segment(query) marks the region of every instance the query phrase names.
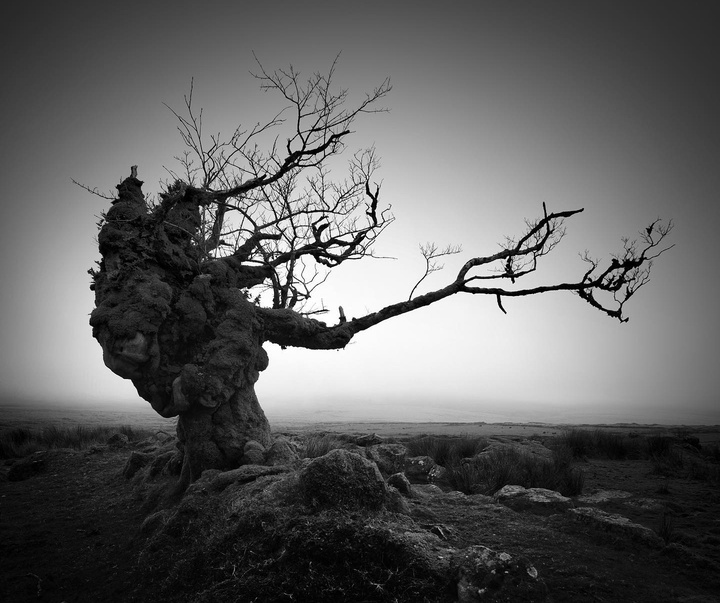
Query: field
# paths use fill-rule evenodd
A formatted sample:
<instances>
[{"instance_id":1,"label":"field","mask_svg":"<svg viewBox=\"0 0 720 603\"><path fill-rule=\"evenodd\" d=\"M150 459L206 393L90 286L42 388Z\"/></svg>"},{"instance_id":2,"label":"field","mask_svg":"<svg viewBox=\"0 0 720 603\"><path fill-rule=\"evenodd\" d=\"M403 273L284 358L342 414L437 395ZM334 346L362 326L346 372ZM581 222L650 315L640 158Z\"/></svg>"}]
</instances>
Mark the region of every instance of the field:
<instances>
[{"instance_id":1,"label":"field","mask_svg":"<svg viewBox=\"0 0 720 603\"><path fill-rule=\"evenodd\" d=\"M213 490L211 481L187 494L180 506L154 498L146 477L125 478L121 472L132 451L173 447L168 429L75 424L7 426L0 434L4 459L0 474L0 601L33 601L458 601L457 585L442 582L442 558L449 552L479 545L531 562L545 589L520 598L494 591L479 600L720 602L720 433L717 427L666 427L654 425L568 426L537 424L431 423L275 424L276 433L293 442L301 456L316 458L337 447L369 455L363 437L375 433L373 440L402 445L414 456L430 456L447 469L438 483L413 483L411 492L393 512L299 512L298 504L261 499L263 490L284 492L292 474L270 475L222 490ZM552 514L513 510L492 497L504 484L524 481L525 487L552 487L570 498L575 509L592 508L624 517L639 527L633 532L573 519L568 512ZM35 458L40 464L22 479L11 478L14 468ZM516 450L545 450L555 459L549 463ZM123 433L129 440L107 445L114 433Z\"/></svg>"}]
</instances>

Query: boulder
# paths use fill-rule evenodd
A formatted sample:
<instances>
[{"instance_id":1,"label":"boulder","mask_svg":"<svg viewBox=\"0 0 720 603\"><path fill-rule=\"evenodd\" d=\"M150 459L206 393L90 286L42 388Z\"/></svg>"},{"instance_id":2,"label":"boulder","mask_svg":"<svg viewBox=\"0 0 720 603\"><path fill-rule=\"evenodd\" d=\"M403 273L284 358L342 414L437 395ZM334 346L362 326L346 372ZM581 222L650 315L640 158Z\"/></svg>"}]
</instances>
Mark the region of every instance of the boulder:
<instances>
[{"instance_id":1,"label":"boulder","mask_svg":"<svg viewBox=\"0 0 720 603\"><path fill-rule=\"evenodd\" d=\"M498 552L481 545L474 545L453 554L450 561L454 580L457 585L457 599L459 603L474 603L496 601L544 601L547 597L547 588L537 571L526 559L514 557L504 552Z\"/></svg>"},{"instance_id":2,"label":"boulder","mask_svg":"<svg viewBox=\"0 0 720 603\"><path fill-rule=\"evenodd\" d=\"M127 435L120 433L115 433L108 439L106 443L111 449L118 448L124 448L129 446L129 439Z\"/></svg>"},{"instance_id":3,"label":"boulder","mask_svg":"<svg viewBox=\"0 0 720 603\"><path fill-rule=\"evenodd\" d=\"M268 466L252 464L253 465L244 465L232 470L226 471L222 471L213 469L204 471L199 479L188 487L186 495L190 494L207 492L216 493L221 492L233 484L245 484L256 480L265 476L276 475L288 472L289 468L285 466Z\"/></svg>"},{"instance_id":4,"label":"boulder","mask_svg":"<svg viewBox=\"0 0 720 603\"><path fill-rule=\"evenodd\" d=\"M365 456L376 464L383 475L391 475L403 471L405 467L405 459L407 454L407 450L405 446L400 444L376 444L365 448Z\"/></svg>"},{"instance_id":5,"label":"boulder","mask_svg":"<svg viewBox=\"0 0 720 603\"><path fill-rule=\"evenodd\" d=\"M47 451L40 451L32 454L14 463L9 470L7 477L8 481L22 481L32 477L46 469L47 461Z\"/></svg>"},{"instance_id":6,"label":"boulder","mask_svg":"<svg viewBox=\"0 0 720 603\"><path fill-rule=\"evenodd\" d=\"M291 464L297 460L299 456L295 447L287 438L282 437L278 437L268 449L265 456L265 460L266 464L271 466Z\"/></svg>"},{"instance_id":7,"label":"boulder","mask_svg":"<svg viewBox=\"0 0 720 603\"><path fill-rule=\"evenodd\" d=\"M432 480L431 475L433 471L437 466L433 459L428 456L418 456L416 457L406 458L404 464L404 472L411 483L430 483Z\"/></svg>"},{"instance_id":8,"label":"boulder","mask_svg":"<svg viewBox=\"0 0 720 603\"><path fill-rule=\"evenodd\" d=\"M327 508L338 508L346 510L363 509L378 510L385 504L388 494L387 487L376 464L361 456L343 449L336 449L323 456L315 459L299 472L299 487L303 502L314 509Z\"/></svg>"},{"instance_id":9,"label":"boulder","mask_svg":"<svg viewBox=\"0 0 720 603\"><path fill-rule=\"evenodd\" d=\"M240 460L240 465L261 465L265 463L265 447L260 443L254 440L248 440L244 447L243 454Z\"/></svg>"},{"instance_id":10,"label":"boulder","mask_svg":"<svg viewBox=\"0 0 720 603\"><path fill-rule=\"evenodd\" d=\"M153 454L144 452L132 451L126 462L122 472L124 477L128 479L132 478L142 468L153 460L154 456Z\"/></svg>"},{"instance_id":11,"label":"boulder","mask_svg":"<svg viewBox=\"0 0 720 603\"><path fill-rule=\"evenodd\" d=\"M547 516L563 512L574 507L572 500L554 491L542 488L527 488L517 485L507 485L495 493L494 500L518 512L530 512L534 514Z\"/></svg>"},{"instance_id":12,"label":"boulder","mask_svg":"<svg viewBox=\"0 0 720 603\"><path fill-rule=\"evenodd\" d=\"M182 455L176 450L168 450L157 454L150 465L150 468L148 472L149 477L154 477L160 474L173 475L179 475L182 463Z\"/></svg>"},{"instance_id":13,"label":"boulder","mask_svg":"<svg viewBox=\"0 0 720 603\"><path fill-rule=\"evenodd\" d=\"M628 518L618 514L609 513L593 507L583 507L569 510L569 512L574 519L590 526L597 530L605 532L610 532L620 536L624 536L652 547L657 548L661 548L664 544L659 535L649 528L630 521Z\"/></svg>"},{"instance_id":14,"label":"boulder","mask_svg":"<svg viewBox=\"0 0 720 603\"><path fill-rule=\"evenodd\" d=\"M576 497L577 502L590 505L605 503L618 499L624 499L629 498L633 495L629 492L620 490L612 490L596 489L587 494Z\"/></svg>"},{"instance_id":15,"label":"boulder","mask_svg":"<svg viewBox=\"0 0 720 603\"><path fill-rule=\"evenodd\" d=\"M382 443L383 438L374 433L359 436L354 439L354 443L362 447L366 447Z\"/></svg>"},{"instance_id":16,"label":"boulder","mask_svg":"<svg viewBox=\"0 0 720 603\"><path fill-rule=\"evenodd\" d=\"M387 481L388 485L393 487L397 489L402 495L408 497L412 496L412 487L408 479L404 473L400 472L392 475L388 477Z\"/></svg>"}]
</instances>

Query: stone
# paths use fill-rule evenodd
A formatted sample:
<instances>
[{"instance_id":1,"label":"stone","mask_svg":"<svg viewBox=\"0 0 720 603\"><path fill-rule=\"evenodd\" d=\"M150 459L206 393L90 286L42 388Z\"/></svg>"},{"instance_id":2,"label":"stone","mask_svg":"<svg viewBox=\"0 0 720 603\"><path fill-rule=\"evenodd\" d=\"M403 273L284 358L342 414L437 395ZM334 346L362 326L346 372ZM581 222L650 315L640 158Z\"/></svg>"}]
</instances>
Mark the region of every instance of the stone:
<instances>
[{"instance_id":1,"label":"stone","mask_svg":"<svg viewBox=\"0 0 720 603\"><path fill-rule=\"evenodd\" d=\"M609 513L593 507L583 507L569 510L569 512L575 520L588 525L598 530L605 532L609 532L628 537L632 540L640 542L654 548L661 548L664 544L659 535L649 528L630 521L628 518L618 514Z\"/></svg>"},{"instance_id":2,"label":"stone","mask_svg":"<svg viewBox=\"0 0 720 603\"><path fill-rule=\"evenodd\" d=\"M126 462L122 473L125 478L130 479L141 469L153 460L154 456L153 454L135 451L132 451Z\"/></svg>"},{"instance_id":3,"label":"stone","mask_svg":"<svg viewBox=\"0 0 720 603\"><path fill-rule=\"evenodd\" d=\"M166 523L171 512L172 511L166 509L148 515L142 523L140 527L140 533L144 536L149 536L161 529Z\"/></svg>"},{"instance_id":4,"label":"stone","mask_svg":"<svg viewBox=\"0 0 720 603\"><path fill-rule=\"evenodd\" d=\"M204 489L211 492L221 492L233 484L243 484L255 481L261 477L271 475L275 475L288 472L289 468L284 466L244 465L239 468L227 471L207 470L202 474L200 479L189 487L188 491Z\"/></svg>"},{"instance_id":5,"label":"stone","mask_svg":"<svg viewBox=\"0 0 720 603\"><path fill-rule=\"evenodd\" d=\"M431 483L431 473L436 466L436 464L432 458L428 456L418 456L418 457L405 458L404 468L404 472L408 479L412 483Z\"/></svg>"},{"instance_id":6,"label":"stone","mask_svg":"<svg viewBox=\"0 0 720 603\"><path fill-rule=\"evenodd\" d=\"M427 476L428 482L435 484L442 488L451 489L450 472L445 467L436 464L429 472Z\"/></svg>"},{"instance_id":7,"label":"stone","mask_svg":"<svg viewBox=\"0 0 720 603\"><path fill-rule=\"evenodd\" d=\"M240 465L260 465L264 464L265 460L265 456L264 452L255 448L251 448L248 450L246 450L240 460Z\"/></svg>"},{"instance_id":8,"label":"stone","mask_svg":"<svg viewBox=\"0 0 720 603\"><path fill-rule=\"evenodd\" d=\"M393 486L388 486L388 494L386 504L387 509L392 512L406 515L410 515L410 507L402 494Z\"/></svg>"},{"instance_id":9,"label":"stone","mask_svg":"<svg viewBox=\"0 0 720 603\"><path fill-rule=\"evenodd\" d=\"M120 433L115 433L107 440L106 444L111 448L124 448L129 446L129 439L127 435Z\"/></svg>"},{"instance_id":10,"label":"stone","mask_svg":"<svg viewBox=\"0 0 720 603\"><path fill-rule=\"evenodd\" d=\"M494 500L499 503L519 512L527 511L537 515L547 516L563 512L574 507L573 501L557 492L542 488L527 488L517 485L507 485L495 493Z\"/></svg>"},{"instance_id":11,"label":"stone","mask_svg":"<svg viewBox=\"0 0 720 603\"><path fill-rule=\"evenodd\" d=\"M376 464L361 456L343 449L336 449L323 456L315 459L299 472L299 488L304 503L314 509L335 508L346 510L378 510L384 506L388 496L387 487Z\"/></svg>"},{"instance_id":12,"label":"stone","mask_svg":"<svg viewBox=\"0 0 720 603\"><path fill-rule=\"evenodd\" d=\"M296 448L291 441L284 437L278 437L268 449L265 456L265 460L266 464L271 466L282 465L288 465L293 463L298 460L299 456Z\"/></svg>"},{"instance_id":13,"label":"stone","mask_svg":"<svg viewBox=\"0 0 720 603\"><path fill-rule=\"evenodd\" d=\"M629 492L620 490L613 490L594 490L587 494L576 497L577 502L590 505L605 503L613 500L629 498L633 495Z\"/></svg>"},{"instance_id":14,"label":"stone","mask_svg":"<svg viewBox=\"0 0 720 603\"><path fill-rule=\"evenodd\" d=\"M169 450L169 451L162 452L156 455L150 466L148 473L150 477L154 477L161 473L168 474L176 474L171 465L173 461L181 463L181 458L177 458L179 457L178 451Z\"/></svg>"},{"instance_id":15,"label":"stone","mask_svg":"<svg viewBox=\"0 0 720 603\"><path fill-rule=\"evenodd\" d=\"M407 454L407 450L405 446L400 444L378 444L369 446L365 450L365 456L370 460L375 462L383 475L390 475L404 471L405 465L405 459Z\"/></svg>"},{"instance_id":16,"label":"stone","mask_svg":"<svg viewBox=\"0 0 720 603\"><path fill-rule=\"evenodd\" d=\"M403 496L410 497L412 496L412 487L408 479L404 473L400 472L392 475L388 477L387 481L388 485L393 487L397 489Z\"/></svg>"},{"instance_id":17,"label":"stone","mask_svg":"<svg viewBox=\"0 0 720 603\"><path fill-rule=\"evenodd\" d=\"M248 440L244 446L244 452L246 453L251 450L256 450L262 453L266 452L265 451L265 447L259 442L255 440Z\"/></svg>"},{"instance_id":18,"label":"stone","mask_svg":"<svg viewBox=\"0 0 720 603\"><path fill-rule=\"evenodd\" d=\"M453 553L450 562L453 576L457 586L457 599L459 603L477 603L485 601L542 601L547 599L547 588L537 571L526 559L512 556L504 552L498 552L482 545L475 545Z\"/></svg>"},{"instance_id":19,"label":"stone","mask_svg":"<svg viewBox=\"0 0 720 603\"><path fill-rule=\"evenodd\" d=\"M354 443L362 447L366 447L382 443L383 438L374 433L359 436L354 439Z\"/></svg>"},{"instance_id":20,"label":"stone","mask_svg":"<svg viewBox=\"0 0 720 603\"><path fill-rule=\"evenodd\" d=\"M14 463L9 470L7 477L8 481L24 481L45 470L47 463L47 451L40 451L32 454Z\"/></svg>"}]
</instances>

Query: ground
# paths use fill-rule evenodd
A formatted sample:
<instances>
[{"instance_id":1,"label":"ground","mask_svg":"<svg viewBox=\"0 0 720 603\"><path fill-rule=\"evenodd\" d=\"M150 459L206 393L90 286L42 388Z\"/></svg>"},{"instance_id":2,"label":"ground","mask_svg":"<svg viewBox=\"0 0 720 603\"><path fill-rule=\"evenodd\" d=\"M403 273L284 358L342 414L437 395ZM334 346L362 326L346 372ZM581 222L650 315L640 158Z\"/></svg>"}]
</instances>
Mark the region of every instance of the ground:
<instances>
[{"instance_id":1,"label":"ground","mask_svg":"<svg viewBox=\"0 0 720 603\"><path fill-rule=\"evenodd\" d=\"M457 548L477 544L529 558L547 584L553 601L646 602L675 601L689 603L720 601L720 494L718 484L681 475L665 477L656 473L647 460L621 461L592 459L577 464L585 473L584 493L607 489L629 491L633 496L600 505L603 510L621 514L659 533L664 509L672 515L670 546L653 548L613 534L600 532L561 516L544 517L522 514L463 495L421 496L409 502L410 516L419 527L440 535L447 545ZM130 450L101 447L80 451L52 451L43 470L24 481L6 481L9 465L0 469L0 600L9 602L146 601L149 592L138 591L138 558L146 539L138 532L146 514L121 471ZM370 424L367 430L403 438L422 433L473 433L472 426L391 424L382 429ZM474 428L485 436L488 430L504 437L551 437L558 428L543 426L478 425ZM709 430L701 435L702 442L718 436ZM152 601L159 600L153 588Z\"/></svg>"}]
</instances>

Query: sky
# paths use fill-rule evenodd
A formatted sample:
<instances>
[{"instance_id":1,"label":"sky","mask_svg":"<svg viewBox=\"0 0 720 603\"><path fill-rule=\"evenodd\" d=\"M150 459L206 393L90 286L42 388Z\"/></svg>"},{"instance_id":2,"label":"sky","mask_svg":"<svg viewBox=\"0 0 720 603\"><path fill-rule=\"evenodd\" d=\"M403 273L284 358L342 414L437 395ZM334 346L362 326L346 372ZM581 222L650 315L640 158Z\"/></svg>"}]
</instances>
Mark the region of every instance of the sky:
<instances>
[{"instance_id":1,"label":"sky","mask_svg":"<svg viewBox=\"0 0 720 603\"><path fill-rule=\"evenodd\" d=\"M192 79L209 131L224 131L272 118L276 100L261 92L252 76L254 53L270 70L291 65L305 74L326 70L339 52L337 80L357 100L389 76L394 87L385 104L391 111L358 119L350 149L374 144L381 159L382 200L391 203L396 220L375 247L378 254L396 258L341 265L317 295L317 302L356 317L406 298L424 269L418 243L461 244L464 250L428 281L424 291L449 283L467 258L494 253L506 236L522 234L525 220L540 217L544 201L550 210L585 209L567 223L567 235L539 271L537 281L575 280L585 271L580 252L606 259L657 217L674 220L673 248L655 262L651 280L626 307L630 322L621 325L568 292L505 300L505 316L491 297L457 296L381 324L356 336L344 351L283 350L267 343L271 363L255 387L268 416L375 420L720 423L718 232L720 176L720 43L716 2L362 2L187 3L69 2L43 6L17 2L4 9L2 45L2 235L0 239L0 400L19 403L82 404L100 408L142 403L132 385L107 369L87 321L95 303L87 271L98 260L96 219L110 204L72 184L72 179L110 193L136 163L146 193L157 193L183 148L169 105L180 109Z\"/></svg>"}]
</instances>

